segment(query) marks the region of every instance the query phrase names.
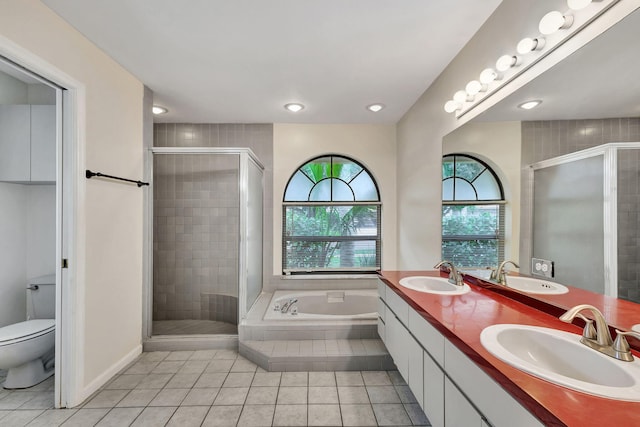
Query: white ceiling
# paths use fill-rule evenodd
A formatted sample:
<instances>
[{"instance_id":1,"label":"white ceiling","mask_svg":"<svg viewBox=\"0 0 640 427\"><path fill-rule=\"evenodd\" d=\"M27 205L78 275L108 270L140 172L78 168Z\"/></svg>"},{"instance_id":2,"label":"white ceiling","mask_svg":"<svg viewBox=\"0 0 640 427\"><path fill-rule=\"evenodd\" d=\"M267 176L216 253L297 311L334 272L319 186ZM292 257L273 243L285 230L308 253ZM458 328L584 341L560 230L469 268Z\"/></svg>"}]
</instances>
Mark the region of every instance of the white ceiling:
<instances>
[{"instance_id":1,"label":"white ceiling","mask_svg":"<svg viewBox=\"0 0 640 427\"><path fill-rule=\"evenodd\" d=\"M44 0L42 1L155 92L155 103L168 107L169 113L155 120L161 122L227 123L288 122L313 123L396 123L457 54L499 4L500 0L227 0ZM283 105L289 102L301 102L307 107L295 115L284 110ZM387 107L376 115L364 109L371 103L383 103Z\"/></svg>"},{"instance_id":2,"label":"white ceiling","mask_svg":"<svg viewBox=\"0 0 640 427\"><path fill-rule=\"evenodd\" d=\"M637 10L600 36L540 76L481 115L477 120L482 121L555 120L630 117L640 117L640 56L637 42L640 38L640 10ZM527 100L543 100L542 104L532 110L526 111L516 107Z\"/></svg>"}]
</instances>

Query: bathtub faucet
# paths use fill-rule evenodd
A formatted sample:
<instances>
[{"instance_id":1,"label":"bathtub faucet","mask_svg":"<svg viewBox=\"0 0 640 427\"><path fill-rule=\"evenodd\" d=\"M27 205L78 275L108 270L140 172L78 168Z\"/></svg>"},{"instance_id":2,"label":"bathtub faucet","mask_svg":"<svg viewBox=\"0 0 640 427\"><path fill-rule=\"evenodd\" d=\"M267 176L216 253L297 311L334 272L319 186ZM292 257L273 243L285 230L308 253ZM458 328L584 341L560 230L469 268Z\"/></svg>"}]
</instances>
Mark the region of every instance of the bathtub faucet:
<instances>
[{"instance_id":1,"label":"bathtub faucet","mask_svg":"<svg viewBox=\"0 0 640 427\"><path fill-rule=\"evenodd\" d=\"M297 298L293 298L288 301L284 303L280 311L282 312L280 313L288 313L292 305L299 301L298 300Z\"/></svg>"}]
</instances>

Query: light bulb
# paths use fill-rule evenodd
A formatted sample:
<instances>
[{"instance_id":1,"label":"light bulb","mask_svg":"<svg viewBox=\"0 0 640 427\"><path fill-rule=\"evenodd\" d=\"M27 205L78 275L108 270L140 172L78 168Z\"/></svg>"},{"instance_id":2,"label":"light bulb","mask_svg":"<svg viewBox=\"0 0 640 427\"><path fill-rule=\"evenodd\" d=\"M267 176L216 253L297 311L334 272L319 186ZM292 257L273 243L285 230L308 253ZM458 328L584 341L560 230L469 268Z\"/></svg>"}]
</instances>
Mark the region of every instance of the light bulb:
<instances>
[{"instance_id":1,"label":"light bulb","mask_svg":"<svg viewBox=\"0 0 640 427\"><path fill-rule=\"evenodd\" d=\"M543 49L545 42L545 38L524 38L518 43L517 48L517 52L523 55L529 53L533 51Z\"/></svg>"},{"instance_id":2,"label":"light bulb","mask_svg":"<svg viewBox=\"0 0 640 427\"><path fill-rule=\"evenodd\" d=\"M497 60L496 65L496 69L503 72L516 65L518 60L519 59L515 56L511 55L503 55Z\"/></svg>"},{"instance_id":3,"label":"light bulb","mask_svg":"<svg viewBox=\"0 0 640 427\"><path fill-rule=\"evenodd\" d=\"M373 112L377 112L381 111L384 107L384 106L385 105L377 103L379 104L372 104L366 107L369 111Z\"/></svg>"},{"instance_id":4,"label":"light bulb","mask_svg":"<svg viewBox=\"0 0 640 427\"><path fill-rule=\"evenodd\" d=\"M473 96L477 95L478 93L486 90L486 85L483 85L480 81L476 80L472 80L466 85L465 89L468 95Z\"/></svg>"},{"instance_id":5,"label":"light bulb","mask_svg":"<svg viewBox=\"0 0 640 427\"><path fill-rule=\"evenodd\" d=\"M497 72L493 69L491 68L487 68L480 73L479 79L481 83L486 85L491 83L496 80L499 80L499 76Z\"/></svg>"},{"instance_id":6,"label":"light bulb","mask_svg":"<svg viewBox=\"0 0 640 427\"><path fill-rule=\"evenodd\" d=\"M543 16L539 23L539 31L544 35L548 35L552 34L556 32L560 29L564 29L568 28L572 25L573 21L573 15L564 15L558 11L552 11Z\"/></svg>"},{"instance_id":7,"label":"light bulb","mask_svg":"<svg viewBox=\"0 0 640 427\"><path fill-rule=\"evenodd\" d=\"M460 104L464 104L468 99L468 95L466 91L464 90L458 90L453 96L453 100L459 103Z\"/></svg>"},{"instance_id":8,"label":"light bulb","mask_svg":"<svg viewBox=\"0 0 640 427\"><path fill-rule=\"evenodd\" d=\"M456 111L457 110L461 109L461 105L457 102L453 100L450 100L446 102L444 106L444 110L448 113L452 113Z\"/></svg>"}]
</instances>

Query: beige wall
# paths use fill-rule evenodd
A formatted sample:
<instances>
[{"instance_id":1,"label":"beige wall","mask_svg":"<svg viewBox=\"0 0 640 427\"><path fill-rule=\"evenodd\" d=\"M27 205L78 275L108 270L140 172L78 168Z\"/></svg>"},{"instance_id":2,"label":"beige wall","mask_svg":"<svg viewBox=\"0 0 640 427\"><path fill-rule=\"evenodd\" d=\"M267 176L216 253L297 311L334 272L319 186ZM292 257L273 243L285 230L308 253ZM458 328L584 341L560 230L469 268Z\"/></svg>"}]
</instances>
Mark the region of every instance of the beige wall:
<instances>
[{"instance_id":1,"label":"beige wall","mask_svg":"<svg viewBox=\"0 0 640 427\"><path fill-rule=\"evenodd\" d=\"M517 261L519 254L520 214L520 177L521 141L522 135L520 122L470 122L447 135L443 139L443 155L453 153L470 154L486 162L496 172L503 186L506 201L505 230L506 237L505 246L505 258Z\"/></svg>"},{"instance_id":2,"label":"beige wall","mask_svg":"<svg viewBox=\"0 0 640 427\"><path fill-rule=\"evenodd\" d=\"M382 269L396 269L396 235L395 231L396 215L396 144L395 125L318 125L274 124L274 172L273 217L274 240L273 247L273 275L282 275L281 237L282 233L282 200L286 184L296 169L310 159L323 154L332 153L346 155L363 163L373 175L378 184L382 200L382 236L383 240L382 257Z\"/></svg>"},{"instance_id":3,"label":"beige wall","mask_svg":"<svg viewBox=\"0 0 640 427\"><path fill-rule=\"evenodd\" d=\"M73 130L77 138L77 150L74 155L77 168L76 211L77 227L74 231L77 242L77 255L70 260L73 289L78 299L72 308L77 317L70 331L76 342L71 358L74 362L67 373L72 385L71 405L77 404L109 378L119 366L141 350L142 236L143 191L134 186L93 179L88 181L81 175L85 168L132 178L143 177L142 129L143 125L143 84L37 0L14 1L0 0L0 53L51 79L76 90L78 118Z\"/></svg>"}]
</instances>

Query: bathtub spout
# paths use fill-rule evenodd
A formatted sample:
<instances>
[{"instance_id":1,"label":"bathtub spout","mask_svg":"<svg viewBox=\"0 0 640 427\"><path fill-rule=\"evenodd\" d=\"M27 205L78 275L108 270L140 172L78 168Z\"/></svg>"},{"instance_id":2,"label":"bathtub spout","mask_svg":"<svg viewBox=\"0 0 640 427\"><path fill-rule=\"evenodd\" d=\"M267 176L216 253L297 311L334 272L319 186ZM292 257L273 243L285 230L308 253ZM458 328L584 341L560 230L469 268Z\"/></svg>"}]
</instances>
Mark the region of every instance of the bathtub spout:
<instances>
[{"instance_id":1,"label":"bathtub spout","mask_svg":"<svg viewBox=\"0 0 640 427\"><path fill-rule=\"evenodd\" d=\"M280 311L282 312L280 313L288 313L292 305L299 301L298 300L297 298L293 298L291 299L285 303L283 305Z\"/></svg>"}]
</instances>

